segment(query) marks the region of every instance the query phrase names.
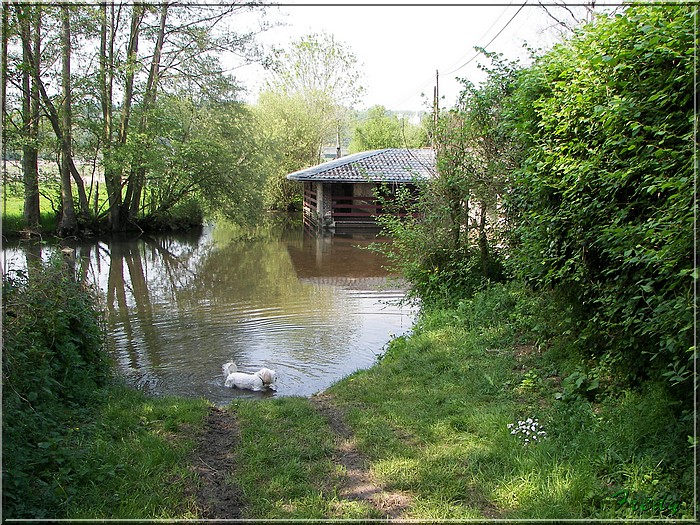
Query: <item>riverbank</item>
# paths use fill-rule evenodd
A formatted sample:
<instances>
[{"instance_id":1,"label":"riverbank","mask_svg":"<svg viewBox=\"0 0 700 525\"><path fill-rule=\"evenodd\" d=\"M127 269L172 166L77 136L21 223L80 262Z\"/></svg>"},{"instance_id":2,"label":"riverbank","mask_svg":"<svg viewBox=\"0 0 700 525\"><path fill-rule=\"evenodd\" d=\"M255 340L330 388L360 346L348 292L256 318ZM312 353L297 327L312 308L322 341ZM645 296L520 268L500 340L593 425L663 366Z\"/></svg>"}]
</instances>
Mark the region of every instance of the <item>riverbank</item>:
<instances>
[{"instance_id":1,"label":"riverbank","mask_svg":"<svg viewBox=\"0 0 700 525\"><path fill-rule=\"evenodd\" d=\"M39 216L39 226L38 231L28 230L23 214L24 204L23 197L10 195L5 197L3 201L2 224L2 236L4 240L12 240L29 238L58 241L62 239L58 236L59 214L55 211L42 211ZM119 233L138 232L142 233L177 232L183 232L201 228L205 221L201 208L194 202L190 201L174 208L168 213L159 217L150 217L146 220L131 222L129 227ZM112 233L105 218L94 220L89 225L84 225L76 236L70 237L83 239ZM58 204L52 203L46 196L41 195L41 210L50 210Z\"/></svg>"},{"instance_id":2,"label":"riverbank","mask_svg":"<svg viewBox=\"0 0 700 525\"><path fill-rule=\"evenodd\" d=\"M693 451L687 443L692 431L692 406L682 407L662 385L651 384L623 391L588 378L559 328L554 305L545 297L532 295L516 285L496 286L456 309L425 315L412 335L395 339L374 368L354 373L313 398L278 398L261 401L239 400L224 409L215 409L200 401L171 398L148 399L137 392L123 390L102 408L94 434L84 436L89 465L100 465L105 481L94 480L64 508L68 518L397 518L433 519L693 518Z\"/></svg>"}]
</instances>

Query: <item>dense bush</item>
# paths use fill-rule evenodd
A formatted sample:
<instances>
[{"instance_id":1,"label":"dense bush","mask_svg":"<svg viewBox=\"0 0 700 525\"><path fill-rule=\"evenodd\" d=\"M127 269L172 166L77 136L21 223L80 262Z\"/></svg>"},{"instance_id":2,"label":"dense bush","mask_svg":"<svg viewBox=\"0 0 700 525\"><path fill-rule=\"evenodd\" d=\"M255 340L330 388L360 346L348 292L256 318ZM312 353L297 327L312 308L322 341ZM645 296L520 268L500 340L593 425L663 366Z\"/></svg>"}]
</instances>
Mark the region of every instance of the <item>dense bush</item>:
<instances>
[{"instance_id":1,"label":"dense bush","mask_svg":"<svg viewBox=\"0 0 700 525\"><path fill-rule=\"evenodd\" d=\"M487 284L504 279L501 250L504 222L499 219L500 205L510 170L516 165L517 150L504 121L503 105L515 86L517 64L504 62L498 55L486 54L492 63L487 81L478 87L463 79L464 88L455 108L441 113L431 127L430 132L436 154L435 176L418 184L418 201L409 191L399 192L397 201L383 204L394 214L381 216L380 222L395 241L389 254L390 259L412 284L412 292L420 297L424 305L431 307L452 307Z\"/></svg>"},{"instance_id":2,"label":"dense bush","mask_svg":"<svg viewBox=\"0 0 700 525\"><path fill-rule=\"evenodd\" d=\"M562 290L579 309L580 341L587 352L631 380L663 376L678 384L691 376L693 314L692 309L693 197L693 92L695 36L693 7L667 6L630 7L621 15L600 19L542 57L522 75L516 98L518 113L512 120L526 151L526 158L514 179L510 197L515 272L534 285Z\"/></svg>"},{"instance_id":3,"label":"dense bush","mask_svg":"<svg viewBox=\"0 0 700 525\"><path fill-rule=\"evenodd\" d=\"M102 325L93 292L73 280L68 270L58 260L30 269L30 274L23 272L3 277L3 351L2 360L3 402L3 514L5 518L39 518L60 516L61 505L72 497L72 483L77 477L91 475L76 455L79 447L69 446L78 436L89 405L108 378L109 368L102 346Z\"/></svg>"},{"instance_id":4,"label":"dense bush","mask_svg":"<svg viewBox=\"0 0 700 525\"><path fill-rule=\"evenodd\" d=\"M426 305L452 307L487 283L500 280L504 274L522 280L537 289L554 291L571 312L573 340L587 362L604 373L634 384L647 378L668 380L682 396L688 393L694 356L692 291L693 283L693 163L695 10L683 5L630 6L616 16L601 16L524 68L491 54L487 80L478 87L466 82L456 108L441 114L432 136L437 153L437 176L426 184L415 215L406 219L384 218L384 226L395 237L393 259Z\"/></svg>"}]
</instances>

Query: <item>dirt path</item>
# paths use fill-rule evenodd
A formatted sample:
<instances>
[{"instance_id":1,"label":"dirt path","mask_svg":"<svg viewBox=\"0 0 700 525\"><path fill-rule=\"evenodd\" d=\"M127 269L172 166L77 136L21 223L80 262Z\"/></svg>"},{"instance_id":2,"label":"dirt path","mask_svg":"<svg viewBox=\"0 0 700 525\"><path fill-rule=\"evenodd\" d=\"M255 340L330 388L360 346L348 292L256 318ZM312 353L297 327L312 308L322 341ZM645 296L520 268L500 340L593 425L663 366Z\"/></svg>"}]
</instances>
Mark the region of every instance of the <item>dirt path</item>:
<instances>
[{"instance_id":1,"label":"dirt path","mask_svg":"<svg viewBox=\"0 0 700 525\"><path fill-rule=\"evenodd\" d=\"M311 402L317 411L327 419L329 426L336 436L336 447L333 459L336 463L342 466L344 471L338 490L339 496L349 500L366 502L379 511L385 517L391 519L401 518L411 503L411 497L405 493L388 491L373 479L368 469L369 461L356 447L354 434L345 421L344 416L329 394L319 394L311 398Z\"/></svg>"},{"instance_id":2,"label":"dirt path","mask_svg":"<svg viewBox=\"0 0 700 525\"><path fill-rule=\"evenodd\" d=\"M234 456L239 434L234 417L224 409L212 408L205 422L194 458L194 470L199 476L199 485L196 490L197 503L203 519L241 519L244 506L241 491L234 483L233 476L235 468ZM411 498L407 494L388 491L373 479L368 469L369 461L356 447L354 434L346 422L343 414L328 393L311 397L312 406L325 418L336 437L333 461L344 468L338 482L338 495L343 499L365 502L380 512L383 517L390 519L401 518L411 503Z\"/></svg>"},{"instance_id":3,"label":"dirt path","mask_svg":"<svg viewBox=\"0 0 700 525\"><path fill-rule=\"evenodd\" d=\"M204 519L232 519L241 518L243 503L240 489L232 483L232 475L235 465L233 459L233 452L238 439L238 429L232 415L226 411L218 408L212 408L205 422L203 431L200 437L194 460L194 470L199 474L200 482L196 492L197 503Z\"/></svg>"}]
</instances>

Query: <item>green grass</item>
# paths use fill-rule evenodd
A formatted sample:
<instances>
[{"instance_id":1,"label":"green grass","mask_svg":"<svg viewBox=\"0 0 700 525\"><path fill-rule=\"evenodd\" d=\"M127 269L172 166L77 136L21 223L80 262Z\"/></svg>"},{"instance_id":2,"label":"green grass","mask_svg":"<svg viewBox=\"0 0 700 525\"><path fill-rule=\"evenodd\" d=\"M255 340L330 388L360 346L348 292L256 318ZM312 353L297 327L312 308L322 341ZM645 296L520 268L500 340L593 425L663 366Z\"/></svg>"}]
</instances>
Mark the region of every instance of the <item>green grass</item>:
<instances>
[{"instance_id":1,"label":"green grass","mask_svg":"<svg viewBox=\"0 0 700 525\"><path fill-rule=\"evenodd\" d=\"M148 397L137 391L124 387L111 387L107 400L91 427L86 431L80 444L85 450L86 469L91 473L83 480L80 495L67 505L66 518L99 519L103 518L126 519L190 519L199 517L191 486L196 483L195 474L189 467L196 436L208 411L208 404L202 400Z\"/></svg>"},{"instance_id":2,"label":"green grass","mask_svg":"<svg viewBox=\"0 0 700 525\"><path fill-rule=\"evenodd\" d=\"M263 519L303 519L380 517L365 505L355 502L342 501L338 498L336 488L337 468L331 460L334 446L333 435L324 418L319 415L306 398L282 398L263 402L246 400L234 403L231 408L235 413L240 429L240 445L236 451L236 469L233 480L243 489L244 498L247 502L244 517Z\"/></svg>"},{"instance_id":3,"label":"green grass","mask_svg":"<svg viewBox=\"0 0 700 525\"><path fill-rule=\"evenodd\" d=\"M692 517L692 451L685 442L693 419L679 416L682 412L663 385L649 385L637 391L610 392L592 402L579 395L570 395L565 402L554 399L561 388L561 376L571 364L562 358L556 371L550 355L532 351L538 335L552 331L552 318L545 305L533 308L541 298L529 296L518 285L507 285L480 294L455 312L435 312L425 317L413 336L396 340L379 364L370 370L360 372L330 389L349 409L351 423L359 437L360 448L373 458L373 470L385 485L412 493L421 504L411 509L410 517L430 519L436 517L468 517L475 512L507 518L535 519L644 517L668 515L619 505L612 495L623 489L644 499L675 501L682 504L675 516ZM544 441L526 447L506 426L529 417L539 419L548 435ZM550 336L549 345L566 346L567 340ZM566 348L551 348L551 354L566 355ZM530 353L515 352L529 342Z\"/></svg>"},{"instance_id":4,"label":"green grass","mask_svg":"<svg viewBox=\"0 0 700 525\"><path fill-rule=\"evenodd\" d=\"M14 196L8 196L5 198L2 216L2 231L4 235L16 235L24 229L26 225L24 220L23 211L24 203L23 198ZM40 214L40 223L41 231L46 232L54 232L57 227L57 215L52 211L42 211ZM40 210L51 210L50 203L43 197L41 197Z\"/></svg>"}]
</instances>

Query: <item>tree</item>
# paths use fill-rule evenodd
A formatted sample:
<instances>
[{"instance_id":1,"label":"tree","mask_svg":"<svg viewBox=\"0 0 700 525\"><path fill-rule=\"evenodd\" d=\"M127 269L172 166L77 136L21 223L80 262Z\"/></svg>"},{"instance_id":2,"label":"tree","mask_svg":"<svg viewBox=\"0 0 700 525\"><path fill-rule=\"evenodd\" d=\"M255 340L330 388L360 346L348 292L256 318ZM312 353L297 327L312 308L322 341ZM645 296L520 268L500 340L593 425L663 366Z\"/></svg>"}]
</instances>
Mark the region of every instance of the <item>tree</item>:
<instances>
[{"instance_id":1,"label":"tree","mask_svg":"<svg viewBox=\"0 0 700 525\"><path fill-rule=\"evenodd\" d=\"M319 159L319 144L323 143L324 138L318 124L318 116L311 113L304 99L300 95L291 96L267 91L261 93L257 104L253 109L258 124L268 146L268 157L271 162L269 169L269 176L265 190L265 203L268 208L292 210L299 204L301 197L300 184L286 179L287 174L318 163Z\"/></svg>"},{"instance_id":2,"label":"tree","mask_svg":"<svg viewBox=\"0 0 700 525\"><path fill-rule=\"evenodd\" d=\"M463 87L452 118L460 121L457 142L462 145L457 165L462 164L460 171L468 192L466 200L468 219L467 232L474 232L478 240L479 256L483 276L489 277L498 265L496 249L505 239L505 211L501 204L512 172L519 165L521 151L508 120L508 109L512 95L516 88L520 67L517 62L504 61L501 55L480 50L490 61L490 66L479 66L488 73L486 79L479 87L466 80L462 80ZM438 141L442 146L453 141L447 136ZM447 169L451 162L448 158L446 162L438 162Z\"/></svg>"},{"instance_id":3,"label":"tree","mask_svg":"<svg viewBox=\"0 0 700 525\"><path fill-rule=\"evenodd\" d=\"M40 210L39 205L38 142L39 120L39 96L37 82L32 78L31 71L32 65L28 54L24 51L22 61L23 65L22 72L22 119L23 123L22 132L24 137L23 146L22 165L24 188L24 217L27 229L32 232L38 230ZM24 39L32 41L32 45L37 61L35 67L39 68L41 21L41 5L25 6L20 17L21 30Z\"/></svg>"},{"instance_id":4,"label":"tree","mask_svg":"<svg viewBox=\"0 0 700 525\"><path fill-rule=\"evenodd\" d=\"M153 209L144 196L150 192L149 184L161 180L159 176L150 177L148 173L149 156L159 150L159 130L152 124L153 112L158 113L157 102L160 93L176 94L180 90L186 91L192 99L201 97L200 103L213 96L220 97L222 101L230 100L235 92L234 84L226 79L215 55L228 46L236 46L239 53L251 59L258 56L252 33L238 35L225 31L216 34L217 25L246 6L235 4L220 7L165 4L158 9L154 6L134 5L131 10L128 36L122 48L116 46L118 29L126 13L120 8L102 6L101 12L100 49L100 102L104 125L103 129L105 178L110 201L109 220L112 229L119 230L127 227L148 209ZM121 103L115 103L112 99L117 90L114 85L123 78L124 82L120 90L123 94ZM114 128L116 108L119 108L118 127ZM145 61L149 64L147 69L142 66ZM145 40L146 35L153 38L149 41Z\"/></svg>"},{"instance_id":5,"label":"tree","mask_svg":"<svg viewBox=\"0 0 700 525\"><path fill-rule=\"evenodd\" d=\"M62 93L61 100L61 113L56 109L53 98L48 93L40 65L42 51L37 40L32 39L28 31L20 31L21 45L25 66L30 72L32 80L39 93L43 111L50 123L58 141L60 153L61 193L63 212L60 228L65 233L74 233L77 229L77 222L73 208L72 184L74 184L78 193L81 215L85 220L90 213L83 181L74 163L71 150L72 120L71 55L72 50L70 18L71 8L63 4L56 13L60 26L58 46L61 52L61 63L60 82ZM27 11L20 6L15 6L19 26L26 25ZM66 216L66 206L70 206ZM46 8L40 12L48 12Z\"/></svg>"},{"instance_id":6,"label":"tree","mask_svg":"<svg viewBox=\"0 0 700 525\"><path fill-rule=\"evenodd\" d=\"M299 185L294 185L285 179L288 173L319 163L323 146L329 143L339 143L345 135L349 116L349 109L358 102L363 91L360 83L361 75L357 68L357 59L348 47L326 33L308 35L295 42L286 50L277 50L270 66L272 74L259 98L258 111L260 122L275 151L277 160L266 190L268 207L291 209L300 201Z\"/></svg>"},{"instance_id":7,"label":"tree","mask_svg":"<svg viewBox=\"0 0 700 525\"><path fill-rule=\"evenodd\" d=\"M413 125L404 118L400 119L395 115L390 114L384 107L379 105L368 109L366 116L360 118L355 126L349 148L350 152L355 152L387 148L416 148L424 146L426 141L425 133L421 127Z\"/></svg>"},{"instance_id":8,"label":"tree","mask_svg":"<svg viewBox=\"0 0 700 525\"><path fill-rule=\"evenodd\" d=\"M201 220L201 215L205 210L211 216L223 216L241 223L252 222L262 208L262 190L267 175L265 141L260 135L250 111L241 104L233 102L215 102L200 104L184 96L164 96L156 103L149 114L150 125L159 131L158 140L154 141L141 157L141 164L147 176L142 202L145 215L141 222L145 227L168 228L180 225L188 225L192 218Z\"/></svg>"},{"instance_id":9,"label":"tree","mask_svg":"<svg viewBox=\"0 0 700 525\"><path fill-rule=\"evenodd\" d=\"M357 59L348 47L330 35L324 33L308 35L293 43L287 51L278 51L271 67L274 76L267 82L266 90L294 99L300 99L305 104L308 113L316 119L317 135L320 139L316 145L317 153L317 163L320 159L321 150L325 142L335 142L347 123L348 111L358 102L364 90L361 85L361 75L357 68Z\"/></svg>"},{"instance_id":10,"label":"tree","mask_svg":"<svg viewBox=\"0 0 700 525\"><path fill-rule=\"evenodd\" d=\"M412 195L399 195L399 206L410 210L405 219L399 219L389 214L379 219L395 239L389 256L412 284L413 291L427 305L451 306L474 293L486 282L504 279L502 250L505 224L502 202L513 169L518 166L520 151L508 122L507 109L518 80L519 68L517 64L503 61L498 55L486 54L491 62L486 80L478 86L464 80L458 103L453 109L436 116L428 129L436 152L437 171L435 177L421 184L418 204L411 204Z\"/></svg>"},{"instance_id":11,"label":"tree","mask_svg":"<svg viewBox=\"0 0 700 525\"><path fill-rule=\"evenodd\" d=\"M357 68L357 58L345 44L337 41L333 35L312 33L294 42L287 51L277 51L271 66L274 76L268 83L269 89L288 95L301 95L310 106L318 102L316 97L323 95L321 102L349 108L358 103L364 90L361 86L361 75Z\"/></svg>"},{"instance_id":12,"label":"tree","mask_svg":"<svg viewBox=\"0 0 700 525\"><path fill-rule=\"evenodd\" d=\"M196 105L203 105L216 98L224 102L234 101L238 88L234 80L221 67L218 57L222 51L234 51L245 60L257 60L261 55L254 39L256 32L236 33L223 26L223 22L242 9L255 9L254 4L218 6L173 4L102 4L98 6L33 6L14 3L3 5L3 16L10 23L9 13L18 30L2 32L12 72L3 76L3 87L10 87L10 103L25 100L23 110L14 109L10 122L17 125L12 137L17 150L24 146L27 210L35 218L36 193L30 188L37 172L27 169L33 162L30 147L38 147L36 108L39 100L39 114L49 122L56 140L52 146L61 164L63 231L68 233L106 219L111 229L116 231L136 226L153 207L147 196L158 192L148 186L163 179L159 174L150 174L151 156L160 150L159 97L186 94ZM94 171L102 169L109 203L101 210L96 199L93 216L86 188L77 166L84 166L92 158ZM74 228L72 222L73 198L79 211Z\"/></svg>"},{"instance_id":13,"label":"tree","mask_svg":"<svg viewBox=\"0 0 700 525\"><path fill-rule=\"evenodd\" d=\"M58 229L60 236L77 232L77 221L74 211L70 167L70 162L72 158L72 109L71 72L71 47L70 14L69 5L61 5L62 36L61 40L62 56L62 103L61 112L62 116L60 176L61 180L62 214ZM35 76L39 78L38 63L38 56L34 65L37 70Z\"/></svg>"}]
</instances>

